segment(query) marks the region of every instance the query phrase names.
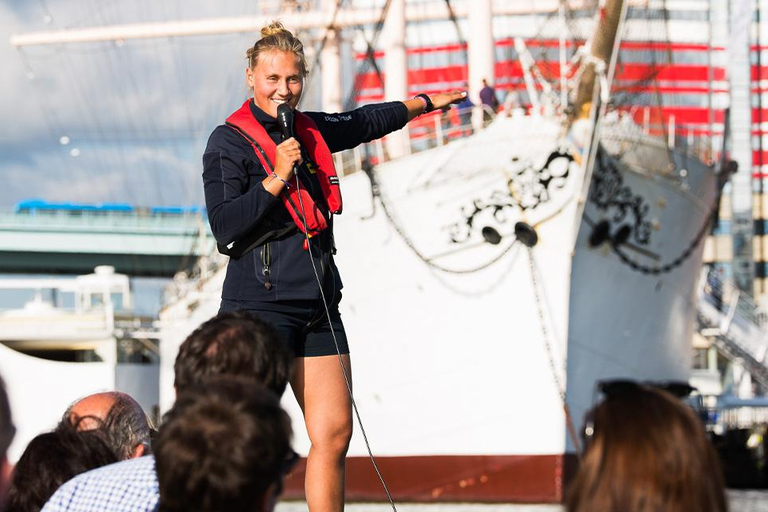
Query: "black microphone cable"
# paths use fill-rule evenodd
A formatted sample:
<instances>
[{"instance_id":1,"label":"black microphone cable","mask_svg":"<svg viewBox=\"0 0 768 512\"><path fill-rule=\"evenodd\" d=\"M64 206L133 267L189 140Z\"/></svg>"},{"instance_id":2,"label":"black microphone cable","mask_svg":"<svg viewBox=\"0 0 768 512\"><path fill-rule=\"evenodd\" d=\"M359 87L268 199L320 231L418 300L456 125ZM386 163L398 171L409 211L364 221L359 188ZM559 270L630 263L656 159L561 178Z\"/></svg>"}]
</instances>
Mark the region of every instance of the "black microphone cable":
<instances>
[{"instance_id":1,"label":"black microphone cable","mask_svg":"<svg viewBox=\"0 0 768 512\"><path fill-rule=\"evenodd\" d=\"M347 369L344 363L336 335L333 327L328 304L318 270L315 264L306 219L306 214L300 192L301 188L298 165L294 164L294 171L299 203L307 248L313 270L319 290L325 313L337 353L338 358L352 407L362 434L371 462L394 512L397 512L396 505L375 459L353 394L351 383L347 374ZM284 138L289 138L293 136L292 130L293 112L287 104L281 104L278 108L278 119L280 123Z\"/></svg>"}]
</instances>

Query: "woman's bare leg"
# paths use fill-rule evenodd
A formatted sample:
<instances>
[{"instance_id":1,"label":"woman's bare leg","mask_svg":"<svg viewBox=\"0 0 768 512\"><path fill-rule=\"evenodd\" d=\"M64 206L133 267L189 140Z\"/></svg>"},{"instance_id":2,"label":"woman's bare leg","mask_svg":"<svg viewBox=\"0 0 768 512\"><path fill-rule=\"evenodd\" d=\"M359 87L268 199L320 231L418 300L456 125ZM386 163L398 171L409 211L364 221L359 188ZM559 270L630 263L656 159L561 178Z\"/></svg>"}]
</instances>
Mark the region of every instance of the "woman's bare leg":
<instances>
[{"instance_id":1,"label":"woman's bare leg","mask_svg":"<svg viewBox=\"0 0 768 512\"><path fill-rule=\"evenodd\" d=\"M345 459L352 433L352 419L351 402L338 356L328 356L296 358L294 372L291 385L298 402L303 411L311 446L307 463L305 489L309 512L343 512L344 505ZM342 357L351 385L350 355L343 355Z\"/></svg>"}]
</instances>

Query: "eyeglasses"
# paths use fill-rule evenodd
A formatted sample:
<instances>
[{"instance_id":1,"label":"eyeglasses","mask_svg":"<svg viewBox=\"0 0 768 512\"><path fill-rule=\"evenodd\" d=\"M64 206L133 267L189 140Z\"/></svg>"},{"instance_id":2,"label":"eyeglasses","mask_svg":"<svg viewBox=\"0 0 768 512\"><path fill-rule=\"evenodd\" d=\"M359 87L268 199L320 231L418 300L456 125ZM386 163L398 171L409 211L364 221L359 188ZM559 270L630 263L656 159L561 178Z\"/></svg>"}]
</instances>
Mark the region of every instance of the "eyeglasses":
<instances>
[{"instance_id":1,"label":"eyeglasses","mask_svg":"<svg viewBox=\"0 0 768 512\"><path fill-rule=\"evenodd\" d=\"M286 476L291 472L298 462L300 458L300 455L292 449L289 449L289 452L283 462L281 468L281 472L279 480L278 478L275 494L277 496L281 495L284 489L284 481Z\"/></svg>"},{"instance_id":2,"label":"eyeglasses","mask_svg":"<svg viewBox=\"0 0 768 512\"><path fill-rule=\"evenodd\" d=\"M283 462L281 470L281 474L284 476L288 475L291 472L298 462L300 458L300 456L297 452L291 449Z\"/></svg>"},{"instance_id":3,"label":"eyeglasses","mask_svg":"<svg viewBox=\"0 0 768 512\"><path fill-rule=\"evenodd\" d=\"M686 382L682 381L644 381L640 382L628 379L613 379L609 380L598 381L596 385L596 392L602 393L606 399L621 397L644 388L651 388L664 391L682 400L688 399L693 392L698 390ZM582 453L586 452L588 447L591 443L595 432L594 415L597 407L596 402L596 395L593 398L593 406L586 414L582 431Z\"/></svg>"}]
</instances>

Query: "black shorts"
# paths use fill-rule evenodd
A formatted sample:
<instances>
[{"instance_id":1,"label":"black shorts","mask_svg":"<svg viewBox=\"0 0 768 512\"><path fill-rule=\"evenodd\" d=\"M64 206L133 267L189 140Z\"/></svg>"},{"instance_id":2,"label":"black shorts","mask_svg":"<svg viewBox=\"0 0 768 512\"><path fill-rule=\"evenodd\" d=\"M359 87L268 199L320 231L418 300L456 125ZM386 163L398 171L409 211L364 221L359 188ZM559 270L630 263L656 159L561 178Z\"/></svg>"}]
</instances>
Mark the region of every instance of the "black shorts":
<instances>
[{"instance_id":1,"label":"black shorts","mask_svg":"<svg viewBox=\"0 0 768 512\"><path fill-rule=\"evenodd\" d=\"M222 300L219 312L241 311L255 316L272 325L289 345L296 357L314 357L349 353L347 338L338 307L341 295L337 292L334 302L329 304L330 324L321 299L313 300L289 300L274 302L248 302L224 299Z\"/></svg>"}]
</instances>

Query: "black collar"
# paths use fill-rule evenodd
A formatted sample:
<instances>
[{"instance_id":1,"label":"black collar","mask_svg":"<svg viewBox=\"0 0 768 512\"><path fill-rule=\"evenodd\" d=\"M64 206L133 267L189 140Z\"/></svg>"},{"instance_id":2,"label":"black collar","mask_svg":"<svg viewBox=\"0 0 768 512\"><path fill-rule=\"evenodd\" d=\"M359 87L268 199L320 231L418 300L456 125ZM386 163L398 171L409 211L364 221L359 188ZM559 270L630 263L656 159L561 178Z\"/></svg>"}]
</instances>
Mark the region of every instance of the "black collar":
<instances>
[{"instance_id":1,"label":"black collar","mask_svg":"<svg viewBox=\"0 0 768 512\"><path fill-rule=\"evenodd\" d=\"M277 135L277 141L279 141L281 137L281 130L276 118L271 116L255 104L255 101L251 100L249 103L251 113L253 114L256 119L264 128L270 136L271 138L275 139L275 135Z\"/></svg>"}]
</instances>

